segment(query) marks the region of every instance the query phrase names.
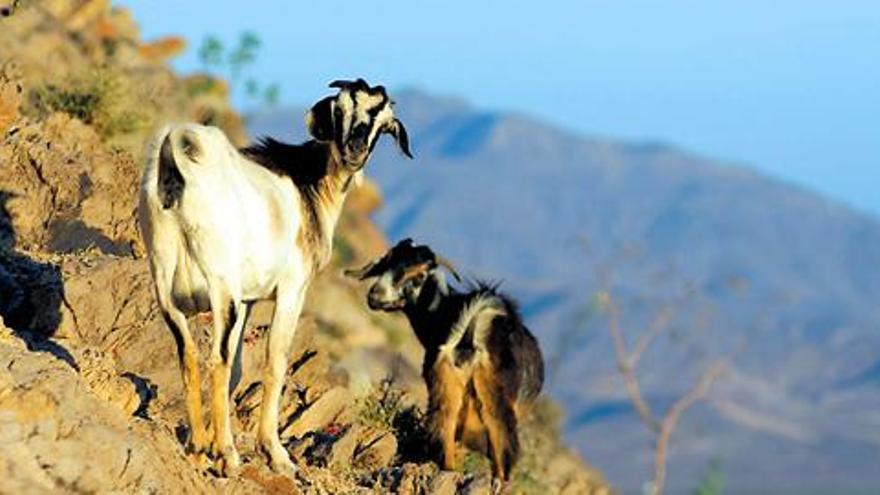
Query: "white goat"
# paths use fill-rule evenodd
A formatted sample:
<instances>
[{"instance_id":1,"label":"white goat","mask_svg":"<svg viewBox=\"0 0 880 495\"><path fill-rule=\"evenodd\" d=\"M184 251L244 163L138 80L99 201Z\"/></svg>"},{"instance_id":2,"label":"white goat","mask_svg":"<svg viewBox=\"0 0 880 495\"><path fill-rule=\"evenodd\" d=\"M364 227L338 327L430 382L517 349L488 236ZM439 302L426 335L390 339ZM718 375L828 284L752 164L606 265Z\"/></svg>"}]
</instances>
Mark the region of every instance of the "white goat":
<instances>
[{"instance_id":1,"label":"white goat","mask_svg":"<svg viewBox=\"0 0 880 495\"><path fill-rule=\"evenodd\" d=\"M371 87L361 79L331 83L340 92L315 104L305 119L313 140L295 146L268 139L244 150L237 150L219 129L192 124L169 126L159 133L148 156L140 187L139 220L162 313L175 339L186 393L186 405L191 428L191 451L201 464L210 453L220 474L229 475L240 463L231 432L229 402L232 358L236 357L250 302L274 298L275 309L268 341L258 439L274 470L290 473L296 470L278 436L278 406L292 339L310 280L330 259L333 233L351 182L358 179L381 133L393 135L404 154L411 157L405 128L393 114L392 104L382 86ZM211 353L213 442L207 453L207 435L202 416L197 346L187 326L186 316L209 309L213 317L213 344Z\"/></svg>"}]
</instances>

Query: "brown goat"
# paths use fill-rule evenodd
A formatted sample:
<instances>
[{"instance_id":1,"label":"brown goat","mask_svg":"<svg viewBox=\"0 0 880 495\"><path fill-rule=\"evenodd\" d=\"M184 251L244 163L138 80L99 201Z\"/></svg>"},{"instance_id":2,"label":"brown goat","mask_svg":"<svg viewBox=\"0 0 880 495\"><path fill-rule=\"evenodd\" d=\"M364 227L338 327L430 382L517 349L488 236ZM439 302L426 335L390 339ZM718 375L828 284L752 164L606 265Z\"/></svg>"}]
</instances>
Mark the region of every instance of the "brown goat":
<instances>
[{"instance_id":1,"label":"brown goat","mask_svg":"<svg viewBox=\"0 0 880 495\"><path fill-rule=\"evenodd\" d=\"M454 470L456 443L459 439L469 447L487 452L491 458L495 477L507 480L519 454L518 413L538 395L543 383L543 360L536 340L524 325L514 302L491 286L478 284L467 292L457 292L447 287L444 275L436 269L442 264L458 277L451 265L435 255L428 246L414 246L410 238L399 243L381 258L360 269L346 272L359 279L378 278L369 291L368 304L373 310L404 311L425 351L422 373L429 392L428 427L435 444L442 448L443 469Z\"/></svg>"}]
</instances>

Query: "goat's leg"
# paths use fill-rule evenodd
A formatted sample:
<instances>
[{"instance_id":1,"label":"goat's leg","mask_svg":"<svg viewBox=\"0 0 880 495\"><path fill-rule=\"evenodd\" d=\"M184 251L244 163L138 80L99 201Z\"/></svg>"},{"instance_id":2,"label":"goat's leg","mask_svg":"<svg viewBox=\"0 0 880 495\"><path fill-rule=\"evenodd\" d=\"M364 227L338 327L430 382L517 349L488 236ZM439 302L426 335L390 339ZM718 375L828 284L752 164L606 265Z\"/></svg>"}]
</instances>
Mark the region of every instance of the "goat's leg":
<instances>
[{"instance_id":1,"label":"goat's leg","mask_svg":"<svg viewBox=\"0 0 880 495\"><path fill-rule=\"evenodd\" d=\"M456 432L465 393L465 386L458 372L447 359L440 358L434 367L434 379L430 382L429 399L430 430L435 442L442 446L443 466L445 470L455 470Z\"/></svg>"},{"instance_id":2,"label":"goat's leg","mask_svg":"<svg viewBox=\"0 0 880 495\"><path fill-rule=\"evenodd\" d=\"M281 443L278 432L279 402L288 365L288 359L290 348L304 300L305 284L289 288L279 288L276 293L276 303L267 346L267 356L263 384L263 394L258 439L262 449L269 458L271 467L276 472L292 475L296 472L296 467L291 460L288 453Z\"/></svg>"},{"instance_id":3,"label":"goat's leg","mask_svg":"<svg viewBox=\"0 0 880 495\"><path fill-rule=\"evenodd\" d=\"M478 412L488 435L494 475L499 479L508 480L514 463L518 455L519 445L517 434L517 423L512 404L503 387L497 380L493 371L489 366L483 364L476 367L473 377L474 388L476 392L478 401Z\"/></svg>"},{"instance_id":4,"label":"goat's leg","mask_svg":"<svg viewBox=\"0 0 880 495\"><path fill-rule=\"evenodd\" d=\"M231 425L229 388L230 384L232 362L236 353L245 318L246 308L243 303L230 296L215 290L211 297L211 301L214 329L211 359L212 371L212 420L214 437L212 445L212 453L217 461L216 468L221 475L230 475L240 466L240 458L235 448Z\"/></svg>"},{"instance_id":5,"label":"goat's leg","mask_svg":"<svg viewBox=\"0 0 880 495\"><path fill-rule=\"evenodd\" d=\"M207 437L202 410L201 391L201 381L199 368L198 347L189 330L185 315L170 303L167 298L160 295L159 300L163 318L171 331L176 343L179 364L181 371L185 392L185 400L190 429L190 453L199 467L207 467Z\"/></svg>"}]
</instances>

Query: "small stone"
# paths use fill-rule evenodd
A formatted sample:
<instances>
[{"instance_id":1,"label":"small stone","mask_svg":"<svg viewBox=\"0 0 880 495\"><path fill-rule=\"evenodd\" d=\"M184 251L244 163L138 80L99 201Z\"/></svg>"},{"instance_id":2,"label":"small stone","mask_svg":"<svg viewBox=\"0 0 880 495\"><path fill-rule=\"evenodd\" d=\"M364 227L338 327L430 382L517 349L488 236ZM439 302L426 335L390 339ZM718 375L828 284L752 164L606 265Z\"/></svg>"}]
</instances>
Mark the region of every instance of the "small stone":
<instances>
[{"instance_id":1,"label":"small stone","mask_svg":"<svg viewBox=\"0 0 880 495\"><path fill-rule=\"evenodd\" d=\"M369 469L375 469L385 467L391 464L397 452L398 445L396 437L389 431L384 431L373 428L364 428L360 435L359 441L352 460L353 464Z\"/></svg>"},{"instance_id":2,"label":"small stone","mask_svg":"<svg viewBox=\"0 0 880 495\"><path fill-rule=\"evenodd\" d=\"M443 471L433 478L428 489L428 495L455 495L457 490L458 484L461 480L461 476L459 473L448 471Z\"/></svg>"},{"instance_id":3,"label":"small stone","mask_svg":"<svg viewBox=\"0 0 880 495\"><path fill-rule=\"evenodd\" d=\"M492 495L493 489L492 477L488 475L483 475L475 478L462 489L462 495Z\"/></svg>"},{"instance_id":4,"label":"small stone","mask_svg":"<svg viewBox=\"0 0 880 495\"><path fill-rule=\"evenodd\" d=\"M315 431L336 420L351 403L351 394L347 389L340 387L335 387L326 392L316 400L295 420L280 433L284 437L300 437L311 431Z\"/></svg>"}]
</instances>

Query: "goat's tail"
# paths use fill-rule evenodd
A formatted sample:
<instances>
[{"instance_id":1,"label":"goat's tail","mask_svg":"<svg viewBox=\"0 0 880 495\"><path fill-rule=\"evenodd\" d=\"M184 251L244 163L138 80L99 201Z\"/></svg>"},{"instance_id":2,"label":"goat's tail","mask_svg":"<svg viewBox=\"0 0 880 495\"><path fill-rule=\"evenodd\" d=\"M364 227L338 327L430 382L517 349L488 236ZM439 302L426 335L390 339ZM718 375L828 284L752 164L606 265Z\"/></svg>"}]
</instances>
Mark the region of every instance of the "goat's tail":
<instances>
[{"instance_id":1,"label":"goat's tail","mask_svg":"<svg viewBox=\"0 0 880 495\"><path fill-rule=\"evenodd\" d=\"M159 153L158 160L157 194L164 209L170 209L178 204L182 195L185 183L184 179L179 169L174 156L174 145L172 141L172 134L169 132L162 141Z\"/></svg>"},{"instance_id":2,"label":"goat's tail","mask_svg":"<svg viewBox=\"0 0 880 495\"><path fill-rule=\"evenodd\" d=\"M147 158L142 177L141 190L154 202L158 202L162 209L169 209L175 207L180 201L186 181L180 167L185 166L187 161L198 161L202 154L202 146L198 128L185 124L183 125L170 125L163 128L149 144L145 154Z\"/></svg>"}]
</instances>

